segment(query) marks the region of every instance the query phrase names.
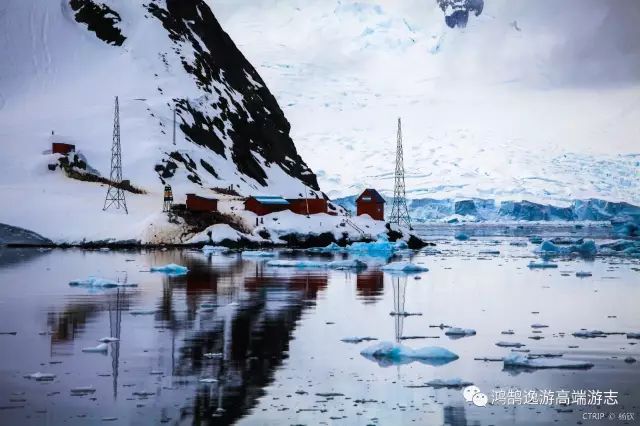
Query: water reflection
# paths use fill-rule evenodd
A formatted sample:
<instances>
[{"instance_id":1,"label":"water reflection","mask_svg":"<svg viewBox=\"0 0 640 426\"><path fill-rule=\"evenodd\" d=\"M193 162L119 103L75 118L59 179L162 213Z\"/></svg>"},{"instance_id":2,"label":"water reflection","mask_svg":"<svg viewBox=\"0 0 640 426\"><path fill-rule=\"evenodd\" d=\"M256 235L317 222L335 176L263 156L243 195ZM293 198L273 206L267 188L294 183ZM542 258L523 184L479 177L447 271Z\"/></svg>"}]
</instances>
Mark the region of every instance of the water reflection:
<instances>
[{"instance_id":1,"label":"water reflection","mask_svg":"<svg viewBox=\"0 0 640 426\"><path fill-rule=\"evenodd\" d=\"M379 270L366 270L363 272L357 274L356 283L357 292L361 300L365 303L374 303L381 299L384 288L384 275L382 271L378 269Z\"/></svg>"}]
</instances>

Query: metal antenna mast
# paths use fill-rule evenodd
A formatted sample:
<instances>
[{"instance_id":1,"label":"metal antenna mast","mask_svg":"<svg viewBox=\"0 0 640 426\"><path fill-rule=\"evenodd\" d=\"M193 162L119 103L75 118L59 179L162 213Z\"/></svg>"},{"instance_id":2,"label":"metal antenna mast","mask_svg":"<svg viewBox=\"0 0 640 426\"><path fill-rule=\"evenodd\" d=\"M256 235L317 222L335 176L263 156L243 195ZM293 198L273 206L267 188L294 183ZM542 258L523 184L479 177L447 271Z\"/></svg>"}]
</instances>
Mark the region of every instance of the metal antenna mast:
<instances>
[{"instance_id":1,"label":"metal antenna mast","mask_svg":"<svg viewBox=\"0 0 640 426\"><path fill-rule=\"evenodd\" d=\"M125 213L128 213L124 191L122 188L122 159L120 137L119 108L118 98L116 95L115 100L113 138L111 153L112 154L111 161L110 182L104 204L103 210L106 210L114 205L116 209L124 208Z\"/></svg>"},{"instance_id":2,"label":"metal antenna mast","mask_svg":"<svg viewBox=\"0 0 640 426\"><path fill-rule=\"evenodd\" d=\"M412 230L410 218L406 201L405 180L403 160L402 129L401 131L401 119L398 117L397 146L396 158L395 179L393 204L389 222L399 225L404 225Z\"/></svg>"}]
</instances>

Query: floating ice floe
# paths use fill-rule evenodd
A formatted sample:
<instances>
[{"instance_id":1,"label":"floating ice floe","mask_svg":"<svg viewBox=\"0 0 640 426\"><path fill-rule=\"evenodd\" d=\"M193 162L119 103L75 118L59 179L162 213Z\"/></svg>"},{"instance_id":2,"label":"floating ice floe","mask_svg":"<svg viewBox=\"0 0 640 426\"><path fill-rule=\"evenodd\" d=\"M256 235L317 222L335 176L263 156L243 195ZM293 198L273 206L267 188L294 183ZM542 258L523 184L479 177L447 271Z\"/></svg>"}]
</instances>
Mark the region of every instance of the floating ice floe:
<instances>
[{"instance_id":1,"label":"floating ice floe","mask_svg":"<svg viewBox=\"0 0 640 426\"><path fill-rule=\"evenodd\" d=\"M460 337L471 336L476 335L476 331L472 329L467 329L456 327L452 327L445 331L445 335L452 337Z\"/></svg>"},{"instance_id":2,"label":"floating ice floe","mask_svg":"<svg viewBox=\"0 0 640 426\"><path fill-rule=\"evenodd\" d=\"M241 253L242 258L243 257L274 257L278 254L275 252L262 251L252 250L246 250Z\"/></svg>"},{"instance_id":3,"label":"floating ice floe","mask_svg":"<svg viewBox=\"0 0 640 426\"><path fill-rule=\"evenodd\" d=\"M324 247L315 247L307 249L306 251L312 253L327 253L340 252L344 252L347 250L337 244L338 243L333 242L328 245Z\"/></svg>"},{"instance_id":4,"label":"floating ice floe","mask_svg":"<svg viewBox=\"0 0 640 426\"><path fill-rule=\"evenodd\" d=\"M581 271L579 271L575 273L576 277L584 278L593 276L591 272Z\"/></svg>"},{"instance_id":5,"label":"floating ice floe","mask_svg":"<svg viewBox=\"0 0 640 426\"><path fill-rule=\"evenodd\" d=\"M106 343L117 342L119 341L119 338L113 337L104 337L100 339L99 338L98 342Z\"/></svg>"},{"instance_id":6,"label":"floating ice floe","mask_svg":"<svg viewBox=\"0 0 640 426\"><path fill-rule=\"evenodd\" d=\"M640 339L640 332L629 332L631 333L627 333L626 336L629 339Z\"/></svg>"},{"instance_id":7,"label":"floating ice floe","mask_svg":"<svg viewBox=\"0 0 640 426\"><path fill-rule=\"evenodd\" d=\"M559 246L549 240L544 240L541 244L534 252L546 255L554 255L571 254L573 253L588 256L594 256L597 252L597 246L593 240L587 240L583 242L577 242L573 244L569 244L568 246Z\"/></svg>"},{"instance_id":8,"label":"floating ice floe","mask_svg":"<svg viewBox=\"0 0 640 426\"><path fill-rule=\"evenodd\" d=\"M537 323L533 323L535 324L531 324L531 328L537 329L544 328L548 328L549 326L545 324Z\"/></svg>"},{"instance_id":9,"label":"floating ice floe","mask_svg":"<svg viewBox=\"0 0 640 426\"><path fill-rule=\"evenodd\" d=\"M463 380L459 378L453 378L449 379L435 379L430 381L426 383L426 386L436 388L453 388L457 389L462 388L473 385L473 383L468 381Z\"/></svg>"},{"instance_id":10,"label":"floating ice floe","mask_svg":"<svg viewBox=\"0 0 640 426\"><path fill-rule=\"evenodd\" d=\"M478 252L480 253L478 254L483 255L500 255L500 251L498 250L483 250Z\"/></svg>"},{"instance_id":11,"label":"floating ice floe","mask_svg":"<svg viewBox=\"0 0 640 426\"><path fill-rule=\"evenodd\" d=\"M537 262L531 261L527 266L528 268L533 269L540 269L557 268L558 266L557 264L549 262L544 261L542 262Z\"/></svg>"},{"instance_id":12,"label":"floating ice floe","mask_svg":"<svg viewBox=\"0 0 640 426\"><path fill-rule=\"evenodd\" d=\"M509 329L510 330L501 331L501 334L506 335L512 335L516 333L513 330Z\"/></svg>"},{"instance_id":13,"label":"floating ice floe","mask_svg":"<svg viewBox=\"0 0 640 426\"><path fill-rule=\"evenodd\" d=\"M360 343L364 341L371 341L378 340L377 338L369 337L348 337L341 339L342 342L349 343Z\"/></svg>"},{"instance_id":14,"label":"floating ice floe","mask_svg":"<svg viewBox=\"0 0 640 426\"><path fill-rule=\"evenodd\" d=\"M463 232L457 232L454 237L456 240L463 241L469 240L470 237L467 234Z\"/></svg>"},{"instance_id":15,"label":"floating ice floe","mask_svg":"<svg viewBox=\"0 0 640 426\"><path fill-rule=\"evenodd\" d=\"M405 241L401 240L394 242L389 242L387 235L383 233L379 235L377 241L373 242L356 242L345 247L345 251L356 254L372 256L392 256L396 251L408 249L408 245Z\"/></svg>"},{"instance_id":16,"label":"floating ice floe","mask_svg":"<svg viewBox=\"0 0 640 426\"><path fill-rule=\"evenodd\" d=\"M523 247L528 245L529 244L525 241L514 241L510 242L510 245L513 246Z\"/></svg>"},{"instance_id":17,"label":"floating ice floe","mask_svg":"<svg viewBox=\"0 0 640 426\"><path fill-rule=\"evenodd\" d=\"M631 357L626 357L624 360L625 363L627 363L631 364L637 362L637 360L635 358Z\"/></svg>"},{"instance_id":18,"label":"floating ice floe","mask_svg":"<svg viewBox=\"0 0 640 426\"><path fill-rule=\"evenodd\" d=\"M599 249L601 254L614 255L620 255L620 254L633 257L640 257L640 241L632 240L618 240L613 242L600 245Z\"/></svg>"},{"instance_id":19,"label":"floating ice floe","mask_svg":"<svg viewBox=\"0 0 640 426\"><path fill-rule=\"evenodd\" d=\"M382 270L390 272L407 273L411 273L424 272L428 271L429 268L406 261L398 261L389 263L381 268Z\"/></svg>"},{"instance_id":20,"label":"floating ice floe","mask_svg":"<svg viewBox=\"0 0 640 426\"><path fill-rule=\"evenodd\" d=\"M272 260L267 262L267 266L272 267L299 268L324 268L340 270L349 269L363 269L367 267L366 263L356 259L351 259L347 260L340 260L328 262L305 260Z\"/></svg>"},{"instance_id":21,"label":"floating ice floe","mask_svg":"<svg viewBox=\"0 0 640 426\"><path fill-rule=\"evenodd\" d=\"M212 253L218 254L222 254L227 253L231 250L229 248L222 246L218 246L206 245L202 247L202 251L206 254L214 254Z\"/></svg>"},{"instance_id":22,"label":"floating ice floe","mask_svg":"<svg viewBox=\"0 0 640 426\"><path fill-rule=\"evenodd\" d=\"M150 270L152 272L159 272L171 275L184 275L188 273L189 269L185 266L174 264L167 264L167 265L151 267Z\"/></svg>"},{"instance_id":23,"label":"floating ice floe","mask_svg":"<svg viewBox=\"0 0 640 426\"><path fill-rule=\"evenodd\" d=\"M494 345L501 347L507 347L505 348L512 347L519 348L527 345L516 342L511 342L501 341L499 342L498 342Z\"/></svg>"},{"instance_id":24,"label":"floating ice floe","mask_svg":"<svg viewBox=\"0 0 640 426\"><path fill-rule=\"evenodd\" d=\"M98 346L84 348L83 347L82 352L89 353L104 353L108 352L108 344L106 343L101 343L97 345Z\"/></svg>"},{"instance_id":25,"label":"floating ice floe","mask_svg":"<svg viewBox=\"0 0 640 426\"><path fill-rule=\"evenodd\" d=\"M55 379L56 375L51 373L47 373L37 372L29 375L23 376L26 378L38 381L51 381Z\"/></svg>"},{"instance_id":26,"label":"floating ice floe","mask_svg":"<svg viewBox=\"0 0 640 426\"><path fill-rule=\"evenodd\" d=\"M415 349L395 343L387 342L380 342L362 350L360 354L366 358L377 361L382 366L387 366L397 364L409 363L413 361L418 361L433 365L442 365L458 359L458 355L442 347L426 347Z\"/></svg>"},{"instance_id":27,"label":"floating ice floe","mask_svg":"<svg viewBox=\"0 0 640 426\"><path fill-rule=\"evenodd\" d=\"M86 287L103 288L126 287L137 287L137 284L120 282L93 276L90 276L86 279L74 280L69 282L69 286Z\"/></svg>"},{"instance_id":28,"label":"floating ice floe","mask_svg":"<svg viewBox=\"0 0 640 426\"><path fill-rule=\"evenodd\" d=\"M504 359L504 368L522 368L545 369L553 368L558 369L588 369L594 366L593 364L588 362L572 361L554 358L531 358L526 355L515 353L507 355Z\"/></svg>"},{"instance_id":29,"label":"floating ice floe","mask_svg":"<svg viewBox=\"0 0 640 426\"><path fill-rule=\"evenodd\" d=\"M573 333L571 334L575 337L584 338L591 338L606 337L607 335L603 331L597 330L581 330Z\"/></svg>"},{"instance_id":30,"label":"floating ice floe","mask_svg":"<svg viewBox=\"0 0 640 426\"><path fill-rule=\"evenodd\" d=\"M202 383L209 384L218 382L218 380L213 378L202 378L198 380L200 381L198 382Z\"/></svg>"}]
</instances>

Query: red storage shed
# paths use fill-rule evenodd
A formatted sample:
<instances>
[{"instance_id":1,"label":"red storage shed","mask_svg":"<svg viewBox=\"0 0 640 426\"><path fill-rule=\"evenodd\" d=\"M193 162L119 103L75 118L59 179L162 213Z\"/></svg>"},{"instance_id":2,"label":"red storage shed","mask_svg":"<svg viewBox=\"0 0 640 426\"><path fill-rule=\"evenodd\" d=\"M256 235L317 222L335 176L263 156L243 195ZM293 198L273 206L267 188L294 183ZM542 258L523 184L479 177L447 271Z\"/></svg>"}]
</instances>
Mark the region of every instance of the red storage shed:
<instances>
[{"instance_id":1,"label":"red storage shed","mask_svg":"<svg viewBox=\"0 0 640 426\"><path fill-rule=\"evenodd\" d=\"M312 214L327 213L328 209L327 204L327 200L320 198L310 198L308 199L302 198L300 199L287 199L290 205L290 209L293 213L304 215L308 214Z\"/></svg>"},{"instance_id":2,"label":"red storage shed","mask_svg":"<svg viewBox=\"0 0 640 426\"><path fill-rule=\"evenodd\" d=\"M217 211L217 204L218 200L216 199L202 197L192 193L188 193L186 201L186 208L191 211L198 212L212 212Z\"/></svg>"},{"instance_id":3,"label":"red storage shed","mask_svg":"<svg viewBox=\"0 0 640 426\"><path fill-rule=\"evenodd\" d=\"M57 154L61 154L65 155L71 152L75 152L75 145L71 144L57 142L53 142L52 145L52 153Z\"/></svg>"},{"instance_id":4,"label":"red storage shed","mask_svg":"<svg viewBox=\"0 0 640 426\"><path fill-rule=\"evenodd\" d=\"M356 200L357 216L367 214L375 220L384 221L384 207L385 201L381 195L374 189L366 189Z\"/></svg>"},{"instance_id":5,"label":"red storage shed","mask_svg":"<svg viewBox=\"0 0 640 426\"><path fill-rule=\"evenodd\" d=\"M290 208L290 202L279 196L253 196L246 199L244 203L245 210L251 211L260 216L276 212L287 210Z\"/></svg>"}]
</instances>

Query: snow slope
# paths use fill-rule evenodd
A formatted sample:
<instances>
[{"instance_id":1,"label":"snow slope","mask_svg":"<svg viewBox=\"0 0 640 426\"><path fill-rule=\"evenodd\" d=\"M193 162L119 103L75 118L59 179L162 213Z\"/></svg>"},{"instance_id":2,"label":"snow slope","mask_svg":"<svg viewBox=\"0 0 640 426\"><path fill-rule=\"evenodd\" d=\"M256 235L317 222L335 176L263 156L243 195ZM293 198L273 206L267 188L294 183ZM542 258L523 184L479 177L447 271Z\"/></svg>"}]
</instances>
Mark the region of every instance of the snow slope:
<instances>
[{"instance_id":1,"label":"snow slope","mask_svg":"<svg viewBox=\"0 0 640 426\"><path fill-rule=\"evenodd\" d=\"M22 227L57 241L110 238L122 239L139 238L151 224L161 224L167 220L161 215L163 183L172 184L176 202L184 202L186 192L214 195L209 188L233 186L241 194L275 194L293 197L319 193L316 178L298 154L289 133L291 126L259 75L220 26L203 0L49 0L4 0L0 6L0 47L4 60L0 61L0 174L0 222ZM53 130L55 140L73 143L94 169L109 177L114 97L119 95L124 177L148 193L144 195L127 194L129 216L117 211L102 212L106 186L70 180L59 170L51 172L46 166L57 159L47 154ZM177 144L172 144L173 105L177 105Z\"/></svg>"},{"instance_id":2,"label":"snow slope","mask_svg":"<svg viewBox=\"0 0 640 426\"><path fill-rule=\"evenodd\" d=\"M558 202L594 198L640 204L640 151L637 134L640 117L640 32L640 2L603 2L595 0L539 1L486 0L479 16L472 10L465 28L449 28L439 4L479 2L428 0L213 0L209 1L230 34L256 66L276 94L293 125L293 135L304 158L317 173L323 189L331 196L353 195L365 187L374 187L392 194L397 116L403 118L408 197L413 198L482 198Z\"/></svg>"}]
</instances>

